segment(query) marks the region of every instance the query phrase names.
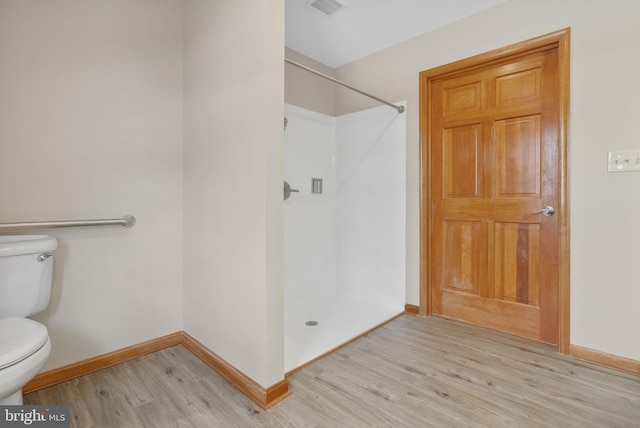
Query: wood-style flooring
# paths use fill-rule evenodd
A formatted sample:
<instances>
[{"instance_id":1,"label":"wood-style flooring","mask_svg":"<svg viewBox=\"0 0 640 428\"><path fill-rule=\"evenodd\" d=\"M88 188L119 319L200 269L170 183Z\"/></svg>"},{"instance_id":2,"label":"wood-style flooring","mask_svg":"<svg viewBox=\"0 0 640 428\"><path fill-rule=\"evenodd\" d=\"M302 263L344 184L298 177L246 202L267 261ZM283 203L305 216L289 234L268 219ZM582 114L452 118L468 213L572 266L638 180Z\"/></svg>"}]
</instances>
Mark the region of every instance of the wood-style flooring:
<instances>
[{"instance_id":1,"label":"wood-style flooring","mask_svg":"<svg viewBox=\"0 0 640 428\"><path fill-rule=\"evenodd\" d=\"M552 347L442 318L404 315L351 344L289 377L291 396L269 410L263 410L246 398L183 347L176 346L26 395L25 404L70 404L71 426L84 428L167 427L490 427L640 427L640 377L587 363L558 354Z\"/></svg>"}]
</instances>

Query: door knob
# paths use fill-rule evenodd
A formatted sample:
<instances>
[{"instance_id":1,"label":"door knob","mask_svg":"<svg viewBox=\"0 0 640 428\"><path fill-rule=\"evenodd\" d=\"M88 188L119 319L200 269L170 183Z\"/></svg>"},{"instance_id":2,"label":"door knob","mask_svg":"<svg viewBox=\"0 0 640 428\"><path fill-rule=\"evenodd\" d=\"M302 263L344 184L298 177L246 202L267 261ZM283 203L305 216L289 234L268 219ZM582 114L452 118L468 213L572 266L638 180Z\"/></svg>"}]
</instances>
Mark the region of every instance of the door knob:
<instances>
[{"instance_id":1,"label":"door knob","mask_svg":"<svg viewBox=\"0 0 640 428\"><path fill-rule=\"evenodd\" d=\"M555 208L551 206L547 206L540 210L541 211L536 212L536 214L541 213L545 216L549 217L554 215L555 213Z\"/></svg>"}]
</instances>

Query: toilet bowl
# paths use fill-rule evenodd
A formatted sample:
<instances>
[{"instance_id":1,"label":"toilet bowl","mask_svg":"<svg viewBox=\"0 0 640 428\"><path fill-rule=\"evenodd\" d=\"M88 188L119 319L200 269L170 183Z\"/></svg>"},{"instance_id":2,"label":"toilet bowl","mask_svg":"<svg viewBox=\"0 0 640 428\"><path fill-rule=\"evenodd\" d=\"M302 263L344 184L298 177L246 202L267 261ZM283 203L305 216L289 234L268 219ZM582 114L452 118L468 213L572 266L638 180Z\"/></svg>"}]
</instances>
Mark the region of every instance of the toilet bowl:
<instances>
[{"instance_id":1,"label":"toilet bowl","mask_svg":"<svg viewBox=\"0 0 640 428\"><path fill-rule=\"evenodd\" d=\"M22 387L28 382L42 369L51 351L51 345L47 328L42 324L27 318L45 309L49 302L52 278L52 253L58 245L54 237L42 235L23 235L19 236L0 236L0 405L23 405Z\"/></svg>"},{"instance_id":2,"label":"toilet bowl","mask_svg":"<svg viewBox=\"0 0 640 428\"><path fill-rule=\"evenodd\" d=\"M48 358L51 348L48 332L45 326L32 320L24 318L10 318L0 320L0 405L19 405L23 403L21 388L40 371Z\"/></svg>"}]
</instances>

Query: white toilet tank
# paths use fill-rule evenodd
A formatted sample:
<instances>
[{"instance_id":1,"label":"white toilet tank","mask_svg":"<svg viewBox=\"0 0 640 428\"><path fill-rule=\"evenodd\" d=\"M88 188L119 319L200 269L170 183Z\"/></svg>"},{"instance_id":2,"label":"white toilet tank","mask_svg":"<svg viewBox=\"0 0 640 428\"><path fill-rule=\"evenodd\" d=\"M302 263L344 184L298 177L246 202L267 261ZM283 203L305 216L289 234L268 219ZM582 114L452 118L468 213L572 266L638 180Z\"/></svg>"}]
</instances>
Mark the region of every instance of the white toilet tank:
<instances>
[{"instance_id":1,"label":"white toilet tank","mask_svg":"<svg viewBox=\"0 0 640 428\"><path fill-rule=\"evenodd\" d=\"M12 236L0 236L0 319L10 317L27 317L43 311L49 303L52 280L53 252L57 247L57 242L55 238L47 235L14 235Z\"/></svg>"}]
</instances>

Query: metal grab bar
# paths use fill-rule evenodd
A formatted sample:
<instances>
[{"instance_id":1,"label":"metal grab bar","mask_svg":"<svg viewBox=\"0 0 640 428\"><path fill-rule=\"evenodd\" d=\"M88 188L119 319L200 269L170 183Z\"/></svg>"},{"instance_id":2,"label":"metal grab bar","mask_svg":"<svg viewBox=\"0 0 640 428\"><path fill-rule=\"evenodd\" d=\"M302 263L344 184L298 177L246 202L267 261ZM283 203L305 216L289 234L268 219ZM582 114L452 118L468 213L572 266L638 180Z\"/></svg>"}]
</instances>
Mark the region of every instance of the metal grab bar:
<instances>
[{"instance_id":1,"label":"metal grab bar","mask_svg":"<svg viewBox=\"0 0 640 428\"><path fill-rule=\"evenodd\" d=\"M126 215L118 219L105 219L83 220L52 221L48 222L0 223L0 233L11 230L38 229L50 228L73 227L98 226L109 225L120 225L126 227L133 227L136 222L134 215Z\"/></svg>"}]
</instances>

